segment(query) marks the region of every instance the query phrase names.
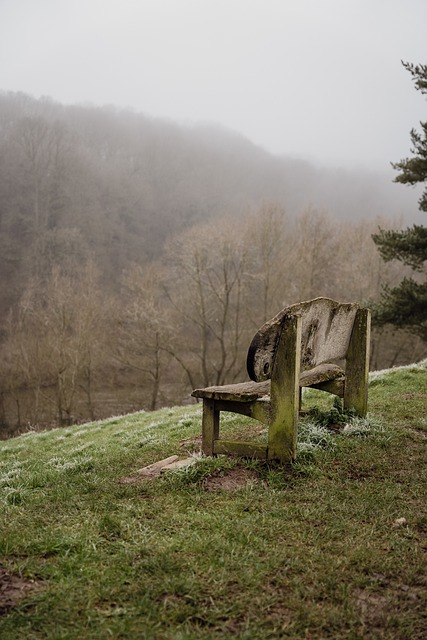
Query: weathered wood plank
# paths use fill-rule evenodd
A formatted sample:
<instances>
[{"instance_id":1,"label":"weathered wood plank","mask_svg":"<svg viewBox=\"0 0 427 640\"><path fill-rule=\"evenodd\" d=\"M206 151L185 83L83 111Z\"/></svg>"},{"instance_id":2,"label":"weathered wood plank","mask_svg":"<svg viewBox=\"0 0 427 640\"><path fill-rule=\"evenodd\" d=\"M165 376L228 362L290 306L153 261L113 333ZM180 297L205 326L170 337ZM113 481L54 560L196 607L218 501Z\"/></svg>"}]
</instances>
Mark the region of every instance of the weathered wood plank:
<instances>
[{"instance_id":1,"label":"weathered wood plank","mask_svg":"<svg viewBox=\"0 0 427 640\"><path fill-rule=\"evenodd\" d=\"M297 425L299 409L299 381L300 365L302 318L294 314L285 317L283 322L271 380L271 395L272 417L268 438L268 458L288 462L296 458L297 434Z\"/></svg>"},{"instance_id":2,"label":"weathered wood plank","mask_svg":"<svg viewBox=\"0 0 427 640\"><path fill-rule=\"evenodd\" d=\"M275 357L282 324L286 316L298 313L302 316L301 370L305 371L324 363L329 363L344 359L346 355L352 328L358 305L354 303L341 303L325 298L318 298L313 300L293 305L284 309L271 320L264 324L255 335L249 348L247 359L247 368L249 376L253 380L259 382L265 381L271 377Z\"/></svg>"},{"instance_id":3,"label":"weathered wood plank","mask_svg":"<svg viewBox=\"0 0 427 640\"><path fill-rule=\"evenodd\" d=\"M344 375L344 370L336 364L321 364L314 368L300 373L299 382L300 387L308 387L332 380Z\"/></svg>"},{"instance_id":4,"label":"weathered wood plank","mask_svg":"<svg viewBox=\"0 0 427 640\"><path fill-rule=\"evenodd\" d=\"M215 405L219 411L223 411L241 414L256 420L264 424L268 425L271 419L271 407L270 396L264 397L252 402L240 402L216 400Z\"/></svg>"},{"instance_id":5,"label":"weathered wood plank","mask_svg":"<svg viewBox=\"0 0 427 640\"><path fill-rule=\"evenodd\" d=\"M227 400L239 402L249 402L270 394L270 383L267 381L262 383L252 382L253 381L241 383L219 386L213 386L194 390L191 395L194 397Z\"/></svg>"},{"instance_id":6,"label":"weathered wood plank","mask_svg":"<svg viewBox=\"0 0 427 640\"><path fill-rule=\"evenodd\" d=\"M146 466L138 470L137 474L141 476L154 477L160 475L162 468L177 461L179 457L177 455L173 455L166 458Z\"/></svg>"},{"instance_id":7,"label":"weathered wood plank","mask_svg":"<svg viewBox=\"0 0 427 640\"><path fill-rule=\"evenodd\" d=\"M197 458L191 456L186 458L176 460L166 465L161 468L161 474L169 471L173 471L187 468L194 465L197 461Z\"/></svg>"},{"instance_id":8,"label":"weathered wood plank","mask_svg":"<svg viewBox=\"0 0 427 640\"><path fill-rule=\"evenodd\" d=\"M345 376L338 377L339 378L322 382L316 384L310 385L310 387L330 393L338 396L342 398L344 395L345 380Z\"/></svg>"},{"instance_id":9,"label":"weathered wood plank","mask_svg":"<svg viewBox=\"0 0 427 640\"><path fill-rule=\"evenodd\" d=\"M202 434L202 450L205 455L213 455L214 451L214 442L219 436L219 412L215 405L215 400L205 398L203 401Z\"/></svg>"},{"instance_id":10,"label":"weathered wood plank","mask_svg":"<svg viewBox=\"0 0 427 640\"><path fill-rule=\"evenodd\" d=\"M370 353L370 333L371 315L369 309L360 309L356 316L348 350L346 366L346 378L344 392L344 407L348 409L354 409L358 415L365 416L367 412L368 392L369 359Z\"/></svg>"},{"instance_id":11,"label":"weathered wood plank","mask_svg":"<svg viewBox=\"0 0 427 640\"><path fill-rule=\"evenodd\" d=\"M220 440L216 440L214 444L214 453L217 454L233 455L235 456L262 459L267 459L267 446L262 444L254 443Z\"/></svg>"},{"instance_id":12,"label":"weathered wood plank","mask_svg":"<svg viewBox=\"0 0 427 640\"><path fill-rule=\"evenodd\" d=\"M270 380L258 383L253 381L241 383L219 386L215 386L194 390L191 395L200 398L208 398L227 401L232 401L245 403L269 396L270 392ZM314 385L324 381L332 380L344 374L344 370L337 365L333 364L322 364L308 371L301 372L299 383L301 387Z\"/></svg>"}]
</instances>

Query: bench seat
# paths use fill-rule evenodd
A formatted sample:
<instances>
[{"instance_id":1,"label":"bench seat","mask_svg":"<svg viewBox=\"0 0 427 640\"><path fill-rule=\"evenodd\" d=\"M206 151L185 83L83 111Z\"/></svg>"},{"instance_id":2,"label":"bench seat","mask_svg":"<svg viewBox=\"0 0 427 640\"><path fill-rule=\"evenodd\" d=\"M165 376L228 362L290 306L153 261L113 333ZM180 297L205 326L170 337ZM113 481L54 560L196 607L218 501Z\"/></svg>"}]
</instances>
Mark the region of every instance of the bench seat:
<instances>
[{"instance_id":1,"label":"bench seat","mask_svg":"<svg viewBox=\"0 0 427 640\"><path fill-rule=\"evenodd\" d=\"M197 398L207 398L217 400L226 400L240 402L251 402L263 398L269 399L271 382L272 381L268 380L263 382L255 382L251 381L247 382L220 386L213 386L194 390L191 395ZM330 381L335 381L339 383L340 379L344 380L344 370L336 364L323 364L301 373L299 379L299 387L314 387Z\"/></svg>"}]
</instances>

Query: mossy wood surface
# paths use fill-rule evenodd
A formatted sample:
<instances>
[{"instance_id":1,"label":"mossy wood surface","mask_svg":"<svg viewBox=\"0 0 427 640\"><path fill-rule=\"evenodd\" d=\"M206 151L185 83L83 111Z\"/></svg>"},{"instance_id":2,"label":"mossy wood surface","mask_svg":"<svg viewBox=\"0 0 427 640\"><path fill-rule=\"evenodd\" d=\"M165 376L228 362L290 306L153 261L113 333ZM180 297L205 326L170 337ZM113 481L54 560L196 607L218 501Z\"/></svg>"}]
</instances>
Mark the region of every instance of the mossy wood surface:
<instances>
[{"instance_id":1,"label":"mossy wood surface","mask_svg":"<svg viewBox=\"0 0 427 640\"><path fill-rule=\"evenodd\" d=\"M203 450L206 455L215 455L221 453L251 457L274 459L287 462L296 458L298 413L301 407L301 387L313 387L343 397L345 408L354 409L359 416L366 416L370 336L370 312L354 303L340 303L324 298L317 299L288 307L268 322L257 332L249 348L247 361L248 371L253 380L249 382L196 389L191 395L203 399ZM221 410L245 415L268 425L268 446L220 440L219 419ZM345 360L345 369L340 366Z\"/></svg>"},{"instance_id":2,"label":"mossy wood surface","mask_svg":"<svg viewBox=\"0 0 427 640\"><path fill-rule=\"evenodd\" d=\"M272 419L269 430L268 441L268 458L277 459L284 462L294 460L296 456L297 432L297 424L299 408L299 382L302 320L300 314L285 317L276 354L271 382L272 414Z\"/></svg>"},{"instance_id":3,"label":"mossy wood surface","mask_svg":"<svg viewBox=\"0 0 427 640\"><path fill-rule=\"evenodd\" d=\"M202 433L202 449L206 455L213 455L214 453L213 445L215 440L219 438L219 412L215 407L215 402L210 399L205 399L203 403L203 413L202 422L203 426Z\"/></svg>"},{"instance_id":4,"label":"mossy wood surface","mask_svg":"<svg viewBox=\"0 0 427 640\"><path fill-rule=\"evenodd\" d=\"M369 357L370 353L370 331L371 315L369 309L359 309L356 316L348 349L346 369L346 378L344 394L344 407L348 409L354 409L358 415L365 416L367 412L368 394Z\"/></svg>"},{"instance_id":5,"label":"mossy wood surface","mask_svg":"<svg viewBox=\"0 0 427 640\"><path fill-rule=\"evenodd\" d=\"M255 443L248 443L237 441L217 440L214 444L214 454L226 454L226 455L243 457L261 459L266 459L267 457L268 449L266 445Z\"/></svg>"},{"instance_id":6,"label":"mossy wood surface","mask_svg":"<svg viewBox=\"0 0 427 640\"><path fill-rule=\"evenodd\" d=\"M321 364L337 362L346 358L347 351L354 321L358 307L356 303L341 303L325 298L317 298L313 300L296 304L284 309L272 319L264 324L255 335L249 348L247 360L247 368L249 376L252 380L260 382L271 378L273 365L284 318L289 315L300 314L302 318L301 363L301 371L311 370Z\"/></svg>"},{"instance_id":7,"label":"mossy wood surface","mask_svg":"<svg viewBox=\"0 0 427 640\"><path fill-rule=\"evenodd\" d=\"M193 397L242 402L248 402L270 396L270 380L258 383L252 381L241 383L219 386L213 386L195 390L191 393ZM336 364L323 364L316 367L311 370L300 373L299 378L299 386L304 387L313 386L336 379L344 374L344 370Z\"/></svg>"}]
</instances>

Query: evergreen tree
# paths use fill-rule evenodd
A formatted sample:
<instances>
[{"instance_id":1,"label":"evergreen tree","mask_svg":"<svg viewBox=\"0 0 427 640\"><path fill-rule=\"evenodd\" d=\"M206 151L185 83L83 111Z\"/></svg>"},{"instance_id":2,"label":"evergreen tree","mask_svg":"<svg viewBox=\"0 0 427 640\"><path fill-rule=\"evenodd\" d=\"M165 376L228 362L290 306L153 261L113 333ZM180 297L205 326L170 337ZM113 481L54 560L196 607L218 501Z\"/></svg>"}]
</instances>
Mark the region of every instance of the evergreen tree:
<instances>
[{"instance_id":1,"label":"evergreen tree","mask_svg":"<svg viewBox=\"0 0 427 640\"><path fill-rule=\"evenodd\" d=\"M404 278L400 285L394 288L385 288L381 301L374 310L374 318L378 324L391 324L405 329L420 336L423 340L427 341L427 282L425 264L427 260L427 226L415 225L411 228L397 231L380 229L378 233L373 235L373 239L378 247L380 254L385 261L396 259L413 268L416 278ZM411 150L412 156L391 165L400 172L394 181L405 184L414 185L420 183L427 183L427 122L421 122L421 133L413 129L410 134L413 147ZM416 89L427 96L427 65L415 65L408 63L402 63L414 79ZM419 201L419 210L427 212L427 185Z\"/></svg>"}]
</instances>

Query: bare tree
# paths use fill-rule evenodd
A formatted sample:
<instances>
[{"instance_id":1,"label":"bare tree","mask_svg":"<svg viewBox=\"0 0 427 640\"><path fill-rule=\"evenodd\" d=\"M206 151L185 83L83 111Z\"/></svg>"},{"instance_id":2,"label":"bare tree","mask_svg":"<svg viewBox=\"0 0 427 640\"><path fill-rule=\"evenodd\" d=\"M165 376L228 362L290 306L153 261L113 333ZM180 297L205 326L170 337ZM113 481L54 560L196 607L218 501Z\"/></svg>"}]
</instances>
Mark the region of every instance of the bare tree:
<instances>
[{"instance_id":1,"label":"bare tree","mask_svg":"<svg viewBox=\"0 0 427 640\"><path fill-rule=\"evenodd\" d=\"M79 391L84 390L89 413L93 418L94 412L92 393L92 382L95 369L98 365L103 337L102 328L103 321L102 302L98 286L96 269L89 263L81 271L78 277L64 276L58 267L54 268L46 284L42 286L39 280L34 280L26 292L10 320L4 350L11 376L9 390L19 398L19 391L24 389L31 395L33 408L29 419L33 422L39 421L42 404L46 414L46 405L55 405L57 421L61 424L70 424L73 420L73 412ZM18 405L18 423L22 419Z\"/></svg>"},{"instance_id":2,"label":"bare tree","mask_svg":"<svg viewBox=\"0 0 427 640\"><path fill-rule=\"evenodd\" d=\"M194 227L171 243L168 248L170 275L166 287L167 296L179 331L181 344L175 343L174 352L185 356L180 358L197 384L222 384L228 380L234 380L242 368L241 358L242 338L246 330L242 301L249 283L246 272L247 251L240 225L228 219Z\"/></svg>"},{"instance_id":3,"label":"bare tree","mask_svg":"<svg viewBox=\"0 0 427 640\"><path fill-rule=\"evenodd\" d=\"M143 394L147 389L151 399L147 403L150 410L154 410L158 405L162 382L169 363L170 329L161 288L161 270L154 265L144 268L138 265L133 265L125 274L123 280L124 291L120 303L120 309L117 314L118 335L114 350L115 357L119 364L129 368L141 377L139 385Z\"/></svg>"},{"instance_id":4,"label":"bare tree","mask_svg":"<svg viewBox=\"0 0 427 640\"><path fill-rule=\"evenodd\" d=\"M337 274L337 262L338 228L337 222L326 212L309 207L297 216L295 226L293 248L293 260L295 299L303 300L321 296L333 296Z\"/></svg>"},{"instance_id":5,"label":"bare tree","mask_svg":"<svg viewBox=\"0 0 427 640\"><path fill-rule=\"evenodd\" d=\"M294 240L291 225L282 206L274 201L263 204L247 218L244 231L244 235L247 248L247 258L246 269L251 287L247 289L246 313L256 327L267 320L284 306L290 289L293 275L292 260L292 245Z\"/></svg>"}]
</instances>

